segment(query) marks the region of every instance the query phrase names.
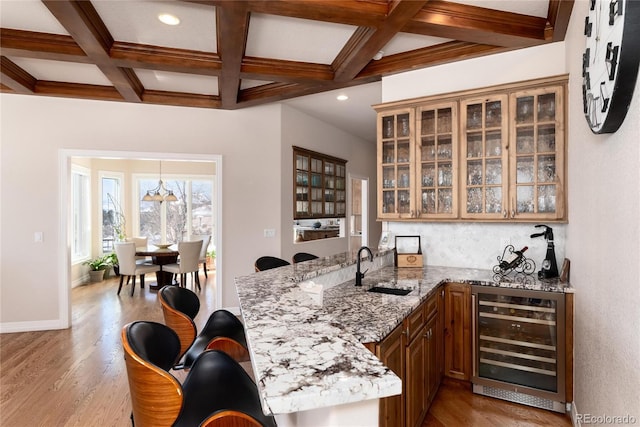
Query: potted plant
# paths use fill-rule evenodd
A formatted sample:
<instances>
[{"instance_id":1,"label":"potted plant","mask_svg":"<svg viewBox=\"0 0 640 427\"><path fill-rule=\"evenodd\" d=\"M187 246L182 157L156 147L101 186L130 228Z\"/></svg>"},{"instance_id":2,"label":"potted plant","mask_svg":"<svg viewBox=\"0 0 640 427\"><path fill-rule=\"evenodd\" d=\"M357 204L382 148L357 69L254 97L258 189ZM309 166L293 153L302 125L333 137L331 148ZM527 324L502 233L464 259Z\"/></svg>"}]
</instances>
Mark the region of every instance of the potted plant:
<instances>
[{"instance_id":1,"label":"potted plant","mask_svg":"<svg viewBox=\"0 0 640 427\"><path fill-rule=\"evenodd\" d=\"M215 269L215 263L216 253L215 249L210 249L206 254L206 258L207 270L211 270Z\"/></svg>"},{"instance_id":2,"label":"potted plant","mask_svg":"<svg viewBox=\"0 0 640 427\"><path fill-rule=\"evenodd\" d=\"M102 255L104 256L97 257L84 262L83 264L88 265L90 269L89 272L90 282L99 282L103 280L105 271L110 264L107 258L109 255Z\"/></svg>"},{"instance_id":3,"label":"potted plant","mask_svg":"<svg viewBox=\"0 0 640 427\"><path fill-rule=\"evenodd\" d=\"M108 266L105 272L105 278L108 278L110 269L112 268L115 275L119 277L119 267L118 260L117 256L115 252L105 255L105 259L108 264Z\"/></svg>"}]
</instances>

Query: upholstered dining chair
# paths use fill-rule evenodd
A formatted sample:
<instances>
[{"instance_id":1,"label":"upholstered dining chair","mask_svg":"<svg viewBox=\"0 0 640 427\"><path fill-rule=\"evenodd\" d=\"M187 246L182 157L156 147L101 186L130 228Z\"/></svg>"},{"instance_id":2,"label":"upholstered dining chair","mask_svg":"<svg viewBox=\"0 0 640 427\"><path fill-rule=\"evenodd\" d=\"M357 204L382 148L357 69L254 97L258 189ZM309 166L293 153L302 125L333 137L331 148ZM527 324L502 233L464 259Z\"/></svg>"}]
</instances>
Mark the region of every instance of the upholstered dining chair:
<instances>
[{"instance_id":1,"label":"upholstered dining chair","mask_svg":"<svg viewBox=\"0 0 640 427\"><path fill-rule=\"evenodd\" d=\"M141 289L144 288L144 280L145 274L155 272L160 270L160 266L153 264L140 264L136 262L136 247L134 242L119 242L114 245L116 254L118 259L120 279L117 294L120 294L123 284L124 277L127 277L127 284L129 284L129 278L132 278L131 292L131 296L133 296L136 283L136 276L140 276L140 281Z\"/></svg>"},{"instance_id":2,"label":"upholstered dining chair","mask_svg":"<svg viewBox=\"0 0 640 427\"><path fill-rule=\"evenodd\" d=\"M131 242L135 243L135 247L138 248L146 248L148 245L148 238L146 237L132 237L124 239L127 242ZM136 256L136 261L139 263L143 263L149 261L148 257L144 256Z\"/></svg>"},{"instance_id":3,"label":"upholstered dining chair","mask_svg":"<svg viewBox=\"0 0 640 427\"><path fill-rule=\"evenodd\" d=\"M200 252L203 242L202 240L197 240L195 241L184 241L178 243L179 261L176 263L167 264L162 266L162 271L180 275L180 285L185 288L186 284L187 278L187 273L197 273L192 275L195 285L200 291L200 283L198 274L199 266L199 260Z\"/></svg>"},{"instance_id":4,"label":"upholstered dining chair","mask_svg":"<svg viewBox=\"0 0 640 427\"><path fill-rule=\"evenodd\" d=\"M315 255L309 253L303 252L299 252L295 254L294 254L292 258L293 263L297 263L311 260L318 259L319 257Z\"/></svg>"},{"instance_id":5,"label":"upholstered dining chair","mask_svg":"<svg viewBox=\"0 0 640 427\"><path fill-rule=\"evenodd\" d=\"M262 256L255 261L255 271L258 272L266 270L280 267L290 265L290 263L286 260L271 256Z\"/></svg>"},{"instance_id":6,"label":"upholstered dining chair","mask_svg":"<svg viewBox=\"0 0 640 427\"><path fill-rule=\"evenodd\" d=\"M199 261L202 265L205 276L205 278L208 278L207 270L206 261L207 250L211 240L211 236L209 235L203 238L202 248L201 249L200 254Z\"/></svg>"},{"instance_id":7,"label":"upholstered dining chair","mask_svg":"<svg viewBox=\"0 0 640 427\"><path fill-rule=\"evenodd\" d=\"M157 294L161 304L165 324L177 333L181 343L180 354L182 360L176 363L175 369L189 369L199 354L208 349L214 349L223 351L239 362L249 361L249 355L243 325L236 316L226 310L221 309L215 311L211 314L202 331L198 334L196 326L193 320L199 311L200 303L198 296L192 290L175 286L165 286Z\"/></svg>"},{"instance_id":8,"label":"upholstered dining chair","mask_svg":"<svg viewBox=\"0 0 640 427\"><path fill-rule=\"evenodd\" d=\"M276 427L274 419L263 414L256 385L240 365L225 353L214 350L203 352L197 358L182 384L169 372L180 352L180 342L175 332L163 324L145 321L135 321L124 326L121 334L132 405L132 421L136 427L192 427L201 425L205 422L212 427L233 426Z\"/></svg>"}]
</instances>

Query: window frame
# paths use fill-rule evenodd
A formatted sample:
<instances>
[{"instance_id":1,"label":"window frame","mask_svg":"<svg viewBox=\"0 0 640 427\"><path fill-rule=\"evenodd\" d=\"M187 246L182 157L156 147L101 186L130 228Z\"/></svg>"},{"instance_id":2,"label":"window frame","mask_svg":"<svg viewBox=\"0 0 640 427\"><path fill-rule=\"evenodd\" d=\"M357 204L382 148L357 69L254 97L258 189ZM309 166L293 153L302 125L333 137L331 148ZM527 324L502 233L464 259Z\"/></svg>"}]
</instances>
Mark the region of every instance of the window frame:
<instances>
[{"instance_id":1,"label":"window frame","mask_svg":"<svg viewBox=\"0 0 640 427\"><path fill-rule=\"evenodd\" d=\"M91 187L92 178L90 169L76 164L71 164L71 205L71 243L70 248L72 264L78 264L90 259L92 254L92 242L91 203L92 198ZM83 177L81 193L77 195L76 180L76 176ZM77 234L81 234L82 244L83 248L77 248ZM78 201L82 202L81 206L77 206ZM78 221L82 221L79 225ZM78 216L78 209L80 212Z\"/></svg>"},{"instance_id":2,"label":"window frame","mask_svg":"<svg viewBox=\"0 0 640 427\"><path fill-rule=\"evenodd\" d=\"M103 178L118 180L118 186L117 195L114 194L115 202L118 203L123 213L126 212L124 189L125 181L124 173L100 170L98 173L98 192L99 196L97 202L98 222L99 230L99 237L100 245L104 253L109 253L104 251L104 245L103 206L104 202L103 197Z\"/></svg>"}]
</instances>

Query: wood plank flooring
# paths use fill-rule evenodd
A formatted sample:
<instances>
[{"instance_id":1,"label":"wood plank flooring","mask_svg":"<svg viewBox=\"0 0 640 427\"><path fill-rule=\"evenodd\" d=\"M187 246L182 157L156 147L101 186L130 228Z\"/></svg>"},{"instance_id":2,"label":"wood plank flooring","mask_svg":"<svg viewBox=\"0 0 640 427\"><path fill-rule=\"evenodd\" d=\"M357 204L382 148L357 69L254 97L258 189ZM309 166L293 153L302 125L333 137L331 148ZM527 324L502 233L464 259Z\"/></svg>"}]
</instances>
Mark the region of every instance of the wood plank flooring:
<instances>
[{"instance_id":1,"label":"wood plank flooring","mask_svg":"<svg viewBox=\"0 0 640 427\"><path fill-rule=\"evenodd\" d=\"M148 287L141 291L138 284L133 298L129 296L129 287L123 288L120 297L116 296L118 279L112 278L100 283L78 287L72 290L72 328L66 330L4 334L0 335L0 426L5 427L55 427L130 426L130 399L120 335L122 327L127 323L136 320L150 320L162 322L162 315L155 291L150 291ZM569 418L546 411L472 394L469 388L447 380L441 388L423 425L428 426L571 426ZM215 285L215 272L210 272L207 281L201 273L201 309L195 323L201 327L214 307ZM146 277L151 283L152 274Z\"/></svg>"}]
</instances>

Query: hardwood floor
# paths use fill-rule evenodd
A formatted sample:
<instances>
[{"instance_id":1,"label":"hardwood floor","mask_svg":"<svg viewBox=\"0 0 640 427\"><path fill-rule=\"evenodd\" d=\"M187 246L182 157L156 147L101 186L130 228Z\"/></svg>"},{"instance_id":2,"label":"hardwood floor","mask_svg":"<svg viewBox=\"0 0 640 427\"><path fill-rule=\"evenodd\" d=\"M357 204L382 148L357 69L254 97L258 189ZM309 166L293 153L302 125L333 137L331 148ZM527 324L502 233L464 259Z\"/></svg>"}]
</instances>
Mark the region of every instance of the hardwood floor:
<instances>
[{"instance_id":1,"label":"hardwood floor","mask_svg":"<svg viewBox=\"0 0 640 427\"><path fill-rule=\"evenodd\" d=\"M142 319L162 322L162 313L155 293L147 287L142 291L137 287L134 296L130 298L127 287L116 297L118 279L112 278L101 283L78 287L72 290L72 328L66 330L4 334L0 335L0 425L4 427L67 426L87 427L130 426L130 399L120 335L122 327L129 322ZM441 426L571 426L569 418L546 411L472 394L469 388L452 381L444 381L422 427ZM195 322L200 328L214 308L215 284L215 273L211 272L207 281L201 273L201 308Z\"/></svg>"}]
</instances>

